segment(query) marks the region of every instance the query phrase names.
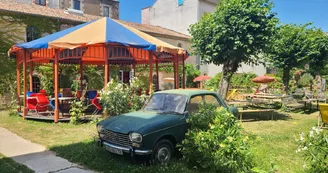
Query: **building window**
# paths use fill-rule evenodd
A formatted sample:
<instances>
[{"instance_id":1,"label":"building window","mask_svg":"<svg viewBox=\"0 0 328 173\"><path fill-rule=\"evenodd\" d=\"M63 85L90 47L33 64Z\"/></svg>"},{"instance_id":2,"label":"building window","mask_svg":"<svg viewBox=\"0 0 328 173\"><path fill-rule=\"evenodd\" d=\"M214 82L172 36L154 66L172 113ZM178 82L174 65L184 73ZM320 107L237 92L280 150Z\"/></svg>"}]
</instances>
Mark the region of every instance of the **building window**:
<instances>
[{"instance_id":1,"label":"building window","mask_svg":"<svg viewBox=\"0 0 328 173\"><path fill-rule=\"evenodd\" d=\"M110 10L108 6L103 6L103 16L106 17L110 17Z\"/></svg>"},{"instance_id":2,"label":"building window","mask_svg":"<svg viewBox=\"0 0 328 173\"><path fill-rule=\"evenodd\" d=\"M178 47L182 48L182 44L180 43L178 43L177 47Z\"/></svg>"},{"instance_id":3,"label":"building window","mask_svg":"<svg viewBox=\"0 0 328 173\"><path fill-rule=\"evenodd\" d=\"M34 40L40 38L40 34L37 28L36 28L32 26L27 26L26 31L26 41L29 42Z\"/></svg>"},{"instance_id":4,"label":"building window","mask_svg":"<svg viewBox=\"0 0 328 173\"><path fill-rule=\"evenodd\" d=\"M45 6L46 4L46 0L35 0L35 2L34 0L35 4Z\"/></svg>"},{"instance_id":5,"label":"building window","mask_svg":"<svg viewBox=\"0 0 328 173\"><path fill-rule=\"evenodd\" d=\"M73 0L73 9L78 10L80 10L80 3L81 5L80 0Z\"/></svg>"}]
</instances>

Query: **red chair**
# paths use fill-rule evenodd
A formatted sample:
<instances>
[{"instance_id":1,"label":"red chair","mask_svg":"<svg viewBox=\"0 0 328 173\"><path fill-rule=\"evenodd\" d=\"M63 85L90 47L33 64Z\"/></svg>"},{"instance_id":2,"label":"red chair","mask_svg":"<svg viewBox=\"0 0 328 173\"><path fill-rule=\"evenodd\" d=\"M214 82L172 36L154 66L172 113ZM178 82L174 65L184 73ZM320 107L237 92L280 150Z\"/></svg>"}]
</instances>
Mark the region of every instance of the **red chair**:
<instances>
[{"instance_id":1,"label":"red chair","mask_svg":"<svg viewBox=\"0 0 328 173\"><path fill-rule=\"evenodd\" d=\"M96 108L96 109L93 113L93 115L97 114L98 112L102 110L102 107L100 103L99 102L99 97L98 99L99 95L99 92L96 96L96 97L93 98L91 102L93 106L94 105Z\"/></svg>"},{"instance_id":2,"label":"red chair","mask_svg":"<svg viewBox=\"0 0 328 173\"><path fill-rule=\"evenodd\" d=\"M39 93L46 95L47 95L46 91L44 90L40 90Z\"/></svg>"},{"instance_id":3,"label":"red chair","mask_svg":"<svg viewBox=\"0 0 328 173\"><path fill-rule=\"evenodd\" d=\"M47 111L50 104L49 105L49 100L47 98L44 94L31 94L31 96L27 98L27 102L28 110L31 111L35 111L36 113L45 112Z\"/></svg>"}]
</instances>

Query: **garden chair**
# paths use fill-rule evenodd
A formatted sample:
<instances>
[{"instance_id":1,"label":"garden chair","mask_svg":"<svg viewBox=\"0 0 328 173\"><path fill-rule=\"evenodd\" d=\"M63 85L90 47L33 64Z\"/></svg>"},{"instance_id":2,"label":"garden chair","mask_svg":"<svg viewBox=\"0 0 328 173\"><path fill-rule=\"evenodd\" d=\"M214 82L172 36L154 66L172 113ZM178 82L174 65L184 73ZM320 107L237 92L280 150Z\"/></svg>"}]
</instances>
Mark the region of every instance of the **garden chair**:
<instances>
[{"instance_id":1,"label":"garden chair","mask_svg":"<svg viewBox=\"0 0 328 173\"><path fill-rule=\"evenodd\" d=\"M54 111L55 109L55 100L51 100L50 103L50 105ZM61 95L59 92L58 97L62 97L62 93ZM59 110L61 110L60 104L59 106Z\"/></svg>"},{"instance_id":2,"label":"garden chair","mask_svg":"<svg viewBox=\"0 0 328 173\"><path fill-rule=\"evenodd\" d=\"M39 115L42 113L46 113L48 110L49 105L50 107L50 103L46 96L43 94L31 94L31 96L27 98L27 103L28 109L29 111L33 111ZM51 114L50 112L49 115Z\"/></svg>"},{"instance_id":3,"label":"garden chair","mask_svg":"<svg viewBox=\"0 0 328 173\"><path fill-rule=\"evenodd\" d=\"M328 124L328 104L319 104L320 110L320 112L318 118L318 127L322 128L323 127L327 124ZM322 121L321 125L320 122L320 121Z\"/></svg>"},{"instance_id":4,"label":"garden chair","mask_svg":"<svg viewBox=\"0 0 328 173\"><path fill-rule=\"evenodd\" d=\"M94 112L93 111L92 115L96 115L98 112L102 110L102 107L100 103L99 102L99 97L98 99L99 95L99 92L96 96L96 97L93 98L91 102L91 104L95 106L96 108Z\"/></svg>"}]
</instances>

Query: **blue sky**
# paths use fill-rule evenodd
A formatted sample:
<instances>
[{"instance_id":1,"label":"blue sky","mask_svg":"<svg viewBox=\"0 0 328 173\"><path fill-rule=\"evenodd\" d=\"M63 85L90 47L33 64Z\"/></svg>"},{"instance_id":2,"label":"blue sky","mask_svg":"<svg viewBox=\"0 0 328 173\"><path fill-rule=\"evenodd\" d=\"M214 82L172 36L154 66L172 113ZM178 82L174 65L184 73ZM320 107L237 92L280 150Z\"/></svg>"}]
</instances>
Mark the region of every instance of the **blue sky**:
<instances>
[{"instance_id":1,"label":"blue sky","mask_svg":"<svg viewBox=\"0 0 328 173\"><path fill-rule=\"evenodd\" d=\"M314 26L328 32L328 0L273 0L275 4L274 12L278 13L278 18L284 23L288 23L303 24L309 22L314 22L313 25ZM141 23L141 9L145 7L151 6L156 0L120 0L120 19L133 22Z\"/></svg>"}]
</instances>

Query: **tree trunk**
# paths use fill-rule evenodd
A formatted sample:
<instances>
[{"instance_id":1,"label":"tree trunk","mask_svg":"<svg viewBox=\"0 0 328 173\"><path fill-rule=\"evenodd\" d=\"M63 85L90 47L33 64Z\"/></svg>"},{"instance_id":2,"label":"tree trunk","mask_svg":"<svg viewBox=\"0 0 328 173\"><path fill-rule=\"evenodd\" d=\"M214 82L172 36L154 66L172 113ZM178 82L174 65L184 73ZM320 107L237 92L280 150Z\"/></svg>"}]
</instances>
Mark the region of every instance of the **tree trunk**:
<instances>
[{"instance_id":1,"label":"tree trunk","mask_svg":"<svg viewBox=\"0 0 328 173\"><path fill-rule=\"evenodd\" d=\"M286 68L283 70L283 86L284 84L283 93L287 95L288 95L289 88L290 74L290 69Z\"/></svg>"},{"instance_id":2,"label":"tree trunk","mask_svg":"<svg viewBox=\"0 0 328 173\"><path fill-rule=\"evenodd\" d=\"M232 62L228 62L224 64L223 67L221 80L219 86L219 93L221 96L223 100L225 100L227 95L227 91L228 91L231 78L233 74L237 69L238 66L234 64L230 63Z\"/></svg>"}]
</instances>

